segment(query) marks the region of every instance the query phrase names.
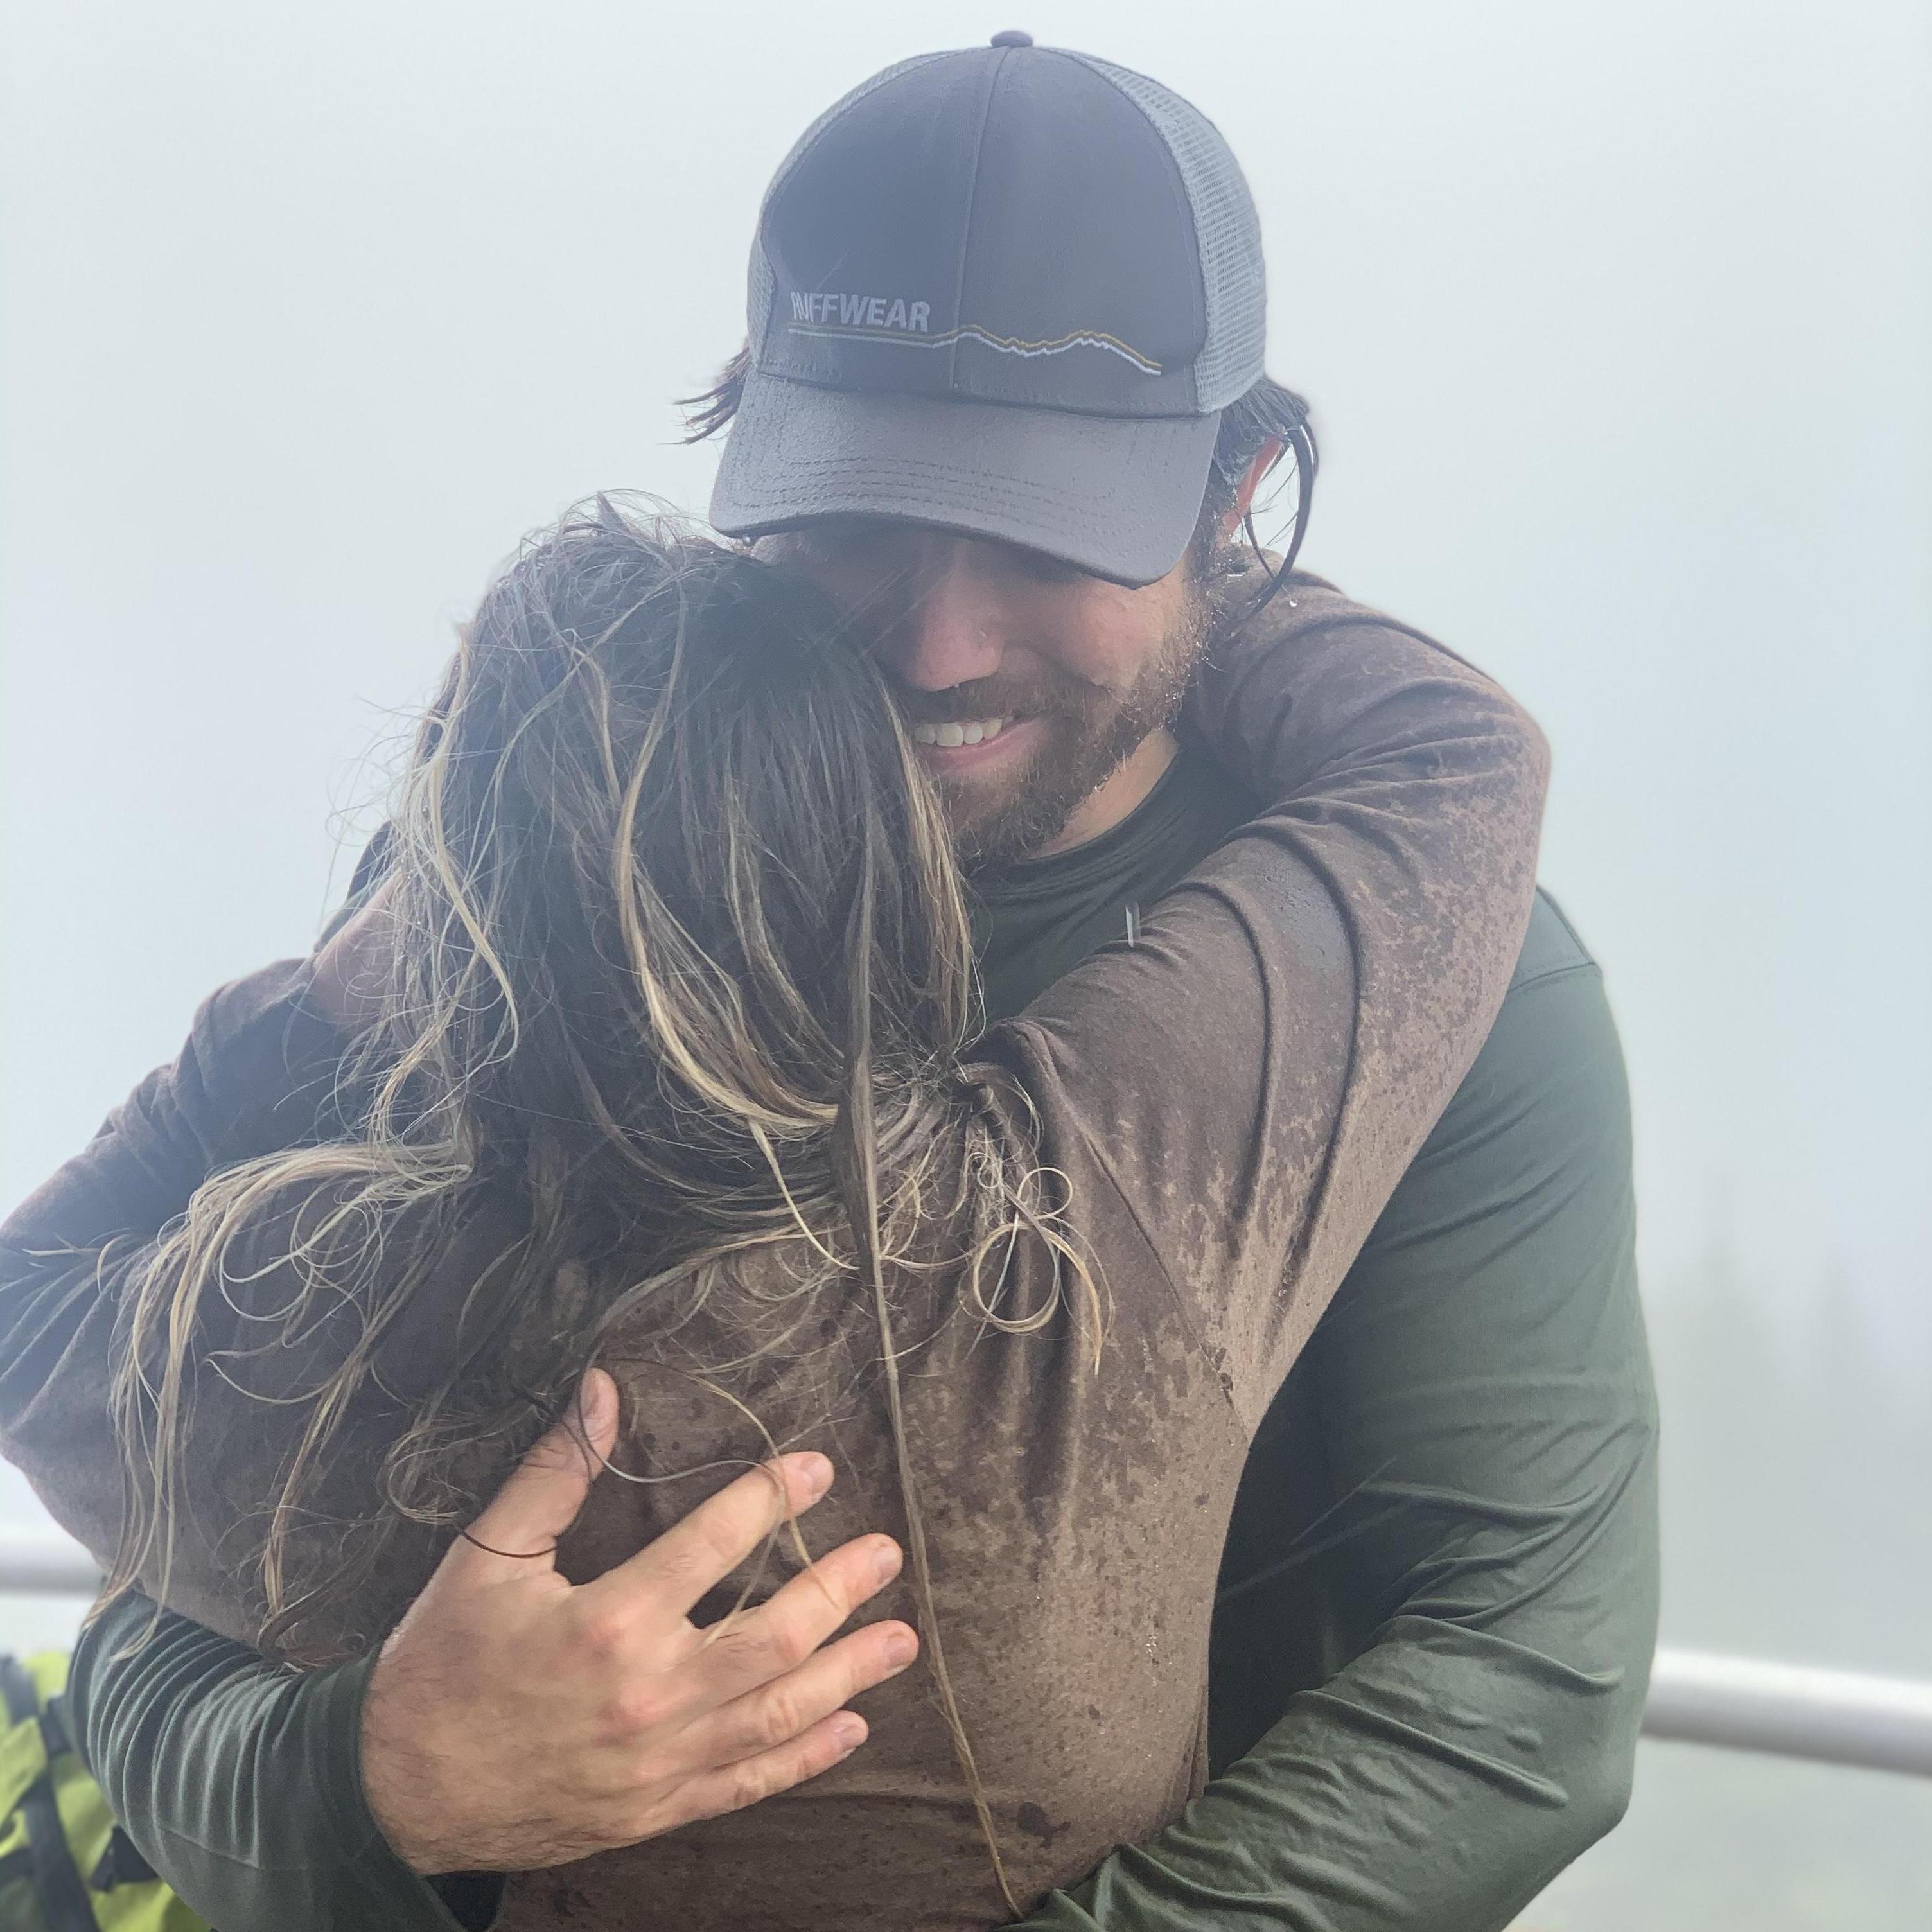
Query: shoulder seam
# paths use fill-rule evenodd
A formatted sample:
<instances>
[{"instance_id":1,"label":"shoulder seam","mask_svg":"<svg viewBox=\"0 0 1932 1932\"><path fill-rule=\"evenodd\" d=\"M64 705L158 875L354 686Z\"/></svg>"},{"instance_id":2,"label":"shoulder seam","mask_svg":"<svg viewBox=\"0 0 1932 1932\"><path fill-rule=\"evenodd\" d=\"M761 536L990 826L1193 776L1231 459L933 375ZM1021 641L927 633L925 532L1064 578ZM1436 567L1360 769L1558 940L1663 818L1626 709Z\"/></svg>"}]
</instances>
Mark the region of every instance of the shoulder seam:
<instances>
[{"instance_id":1,"label":"shoulder seam","mask_svg":"<svg viewBox=\"0 0 1932 1932\"><path fill-rule=\"evenodd\" d=\"M1588 958L1550 968L1514 982L1508 990L1507 997L1556 980L1578 974L1602 976L1601 966L1594 959Z\"/></svg>"},{"instance_id":2,"label":"shoulder seam","mask_svg":"<svg viewBox=\"0 0 1932 1932\"><path fill-rule=\"evenodd\" d=\"M1588 958L1592 957L1589 950L1556 898L1539 884L1538 889L1538 895L1557 919L1577 950Z\"/></svg>"}]
</instances>

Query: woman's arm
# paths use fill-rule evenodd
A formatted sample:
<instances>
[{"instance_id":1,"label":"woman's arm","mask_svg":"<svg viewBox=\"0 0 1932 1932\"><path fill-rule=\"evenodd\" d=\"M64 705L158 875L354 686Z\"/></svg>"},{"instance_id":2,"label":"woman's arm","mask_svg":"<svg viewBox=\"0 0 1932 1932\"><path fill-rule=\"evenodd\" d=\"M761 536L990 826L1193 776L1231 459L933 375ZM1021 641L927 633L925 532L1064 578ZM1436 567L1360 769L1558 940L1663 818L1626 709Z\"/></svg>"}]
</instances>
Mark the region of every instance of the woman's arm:
<instances>
[{"instance_id":1,"label":"woman's arm","mask_svg":"<svg viewBox=\"0 0 1932 1932\"><path fill-rule=\"evenodd\" d=\"M826 1768L856 1741L835 1714L844 1702L904 1666L890 1621L836 1636L849 1612L886 1582L878 1537L845 1543L761 1607L739 1650L634 1656L587 1645L569 1624L578 1592L546 1606L541 1631L507 1621L501 1580L471 1577L461 1544L380 1658L297 1676L239 1642L230 1597L205 1592L226 1634L165 1611L148 1645L131 1651L154 1607L138 1596L113 1605L84 1636L69 1682L84 1748L122 1824L163 1876L229 1931L326 1932L376 1924L433 1929L488 1923L497 1888L484 1877L422 1879L415 1871L494 1861L502 1868L554 1862L559 1830L589 1844L628 1842L691 1816L747 1804ZM340 1127L332 1106L344 1003L332 981L352 988L362 959L352 919L316 963L285 962L223 990L204 1005L179 1059L148 1077L98 1136L0 1228L0 1445L24 1466L58 1518L105 1560L118 1534L121 1470L106 1400L109 1356L122 1286L202 1179L220 1168ZM667 1537L696 1540L722 1575L767 1533L778 1492L755 1475L715 1496ZM636 1627L682 1624L680 1587L626 1568L620 1586ZM515 1550L548 1544L573 1516L586 1480L581 1471L555 1522L500 1522L484 1538ZM662 1722L620 1733L608 1719L644 1682L674 1706ZM385 1835L394 1819L370 1804L378 1787L408 1800L416 1837ZM585 1796L572 1782L596 1770L600 1749L624 1761ZM808 1508L824 1485L811 1488L790 1460L790 1506ZM491 1508L498 1512L544 1455L542 1444ZM533 1588L532 1565L514 1565L516 1582ZM424 1684L466 1687L440 1700Z\"/></svg>"},{"instance_id":2,"label":"woman's arm","mask_svg":"<svg viewBox=\"0 0 1932 1932\"><path fill-rule=\"evenodd\" d=\"M1076 1223L1108 1273L1123 1280L1157 1262L1249 1428L1258 1420L1398 1180L1474 1058L1502 1000L1531 905L1548 753L1535 724L1492 682L1432 640L1352 607L1324 587L1293 585L1293 605L1222 644L1196 682L1191 718L1214 752L1266 804L1147 919L1136 942L1100 952L988 1040L988 1054L1017 1078L1039 1109L1044 1159L1069 1176Z\"/></svg>"},{"instance_id":3,"label":"woman's arm","mask_svg":"<svg viewBox=\"0 0 1932 1932\"><path fill-rule=\"evenodd\" d=\"M342 1131L336 1096L344 1042L368 1006L366 989L382 932L382 858L387 841L379 836L358 865L350 898L329 922L314 958L280 961L218 990L200 1008L176 1060L152 1072L108 1118L92 1142L20 1204L0 1226L0 1454L22 1468L54 1516L105 1563L119 1533L122 1501L118 1458L109 1420L109 1354L125 1283L146 1259L152 1243L210 1175L236 1163Z\"/></svg>"},{"instance_id":4,"label":"woman's arm","mask_svg":"<svg viewBox=\"0 0 1932 1932\"><path fill-rule=\"evenodd\" d=\"M310 962L285 960L220 989L201 1006L178 1060L152 1073L110 1116L95 1137L0 1224L0 1454L22 1467L56 1518L103 1561L111 1556L120 1530L120 1465L108 1418L109 1348L123 1286L155 1234L182 1210L202 1180L223 1167L322 1135L331 1125L340 1040L333 1024L310 1002Z\"/></svg>"},{"instance_id":5,"label":"woman's arm","mask_svg":"<svg viewBox=\"0 0 1932 1932\"><path fill-rule=\"evenodd\" d=\"M1557 1870L1616 1822L1627 1802L1657 1617L1656 1409L1636 1289L1628 1088L1601 975L1552 908L1534 915L1522 968L1473 1070L1400 1185L1256 1438L1221 1576L1211 1719L1217 1777L1182 1818L1036 1909L1027 1932L1173 1932L1292 1924L1299 1932L1498 1932Z\"/></svg>"}]
</instances>

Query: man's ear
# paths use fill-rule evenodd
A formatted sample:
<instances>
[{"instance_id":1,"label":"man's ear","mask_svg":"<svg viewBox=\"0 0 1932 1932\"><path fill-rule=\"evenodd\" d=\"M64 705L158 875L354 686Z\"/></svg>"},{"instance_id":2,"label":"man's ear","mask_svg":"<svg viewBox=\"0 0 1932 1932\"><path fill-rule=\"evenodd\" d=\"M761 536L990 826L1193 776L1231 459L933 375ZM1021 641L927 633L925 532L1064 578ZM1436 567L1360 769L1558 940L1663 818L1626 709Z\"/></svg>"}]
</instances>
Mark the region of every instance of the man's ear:
<instances>
[{"instance_id":1,"label":"man's ear","mask_svg":"<svg viewBox=\"0 0 1932 1932\"><path fill-rule=\"evenodd\" d=\"M1247 514L1261 483L1282 457L1286 446L1280 438L1269 438L1254 456L1244 475L1233 502L1222 518L1222 536L1231 537Z\"/></svg>"}]
</instances>

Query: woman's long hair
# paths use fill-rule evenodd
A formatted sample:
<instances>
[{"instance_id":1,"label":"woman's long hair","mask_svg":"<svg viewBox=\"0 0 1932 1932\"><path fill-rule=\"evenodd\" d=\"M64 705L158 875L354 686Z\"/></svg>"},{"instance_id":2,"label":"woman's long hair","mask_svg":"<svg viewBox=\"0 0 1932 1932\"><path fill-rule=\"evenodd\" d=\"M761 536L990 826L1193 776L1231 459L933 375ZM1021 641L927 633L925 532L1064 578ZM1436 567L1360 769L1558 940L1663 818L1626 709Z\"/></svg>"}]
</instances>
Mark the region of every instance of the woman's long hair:
<instances>
[{"instance_id":1,"label":"woman's long hair","mask_svg":"<svg viewBox=\"0 0 1932 1932\"><path fill-rule=\"evenodd\" d=\"M612 1328L627 1321L731 1336L739 1363L782 1356L828 1293L864 1310L876 1331L928 1660L998 1866L998 1853L938 1642L914 1468L901 1419L891 1306L905 1271L957 1268L964 1297L998 1326L1036 1328L1054 1311L1004 1306L1005 1261L1018 1241L1041 1241L1098 1319L1092 1282L1060 1227L1053 1182L1005 1143L957 1076L977 1005L968 914L941 812L875 668L804 580L598 498L528 544L486 593L421 729L392 823L393 972L342 1073L339 1136L244 1163L207 1181L141 1274L128 1306L115 1396L130 1498L113 1586L163 1588L186 1498L201 1314L244 1308L265 1355L305 1345L302 1425L256 1546L265 1647L301 1663L327 1660L342 1606L375 1576L394 1537L459 1526L480 1504L464 1472L502 1466L560 1413ZM447 1370L406 1400L386 1382L381 1358L434 1270L467 1257ZM315 1536L321 1482L373 1403L396 1418L366 1510ZM270 1280L274 1306L248 1304L249 1284Z\"/></svg>"}]
</instances>

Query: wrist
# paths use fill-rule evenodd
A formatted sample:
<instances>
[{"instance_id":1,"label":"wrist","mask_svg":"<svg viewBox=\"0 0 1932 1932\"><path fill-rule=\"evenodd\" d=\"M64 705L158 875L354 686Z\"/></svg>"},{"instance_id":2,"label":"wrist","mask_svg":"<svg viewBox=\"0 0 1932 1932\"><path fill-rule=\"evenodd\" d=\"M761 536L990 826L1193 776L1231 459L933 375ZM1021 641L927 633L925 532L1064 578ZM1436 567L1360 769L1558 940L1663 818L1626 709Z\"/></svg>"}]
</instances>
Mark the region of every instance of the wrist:
<instances>
[{"instance_id":1,"label":"wrist","mask_svg":"<svg viewBox=\"0 0 1932 1932\"><path fill-rule=\"evenodd\" d=\"M356 1786L368 1830L379 1838L398 1859L418 1876L426 1877L460 1864L462 1860L424 1824L423 1796L436 1789L418 1724L405 1709L381 1652L359 1666L362 1682L356 1727Z\"/></svg>"}]
</instances>

